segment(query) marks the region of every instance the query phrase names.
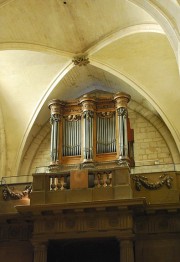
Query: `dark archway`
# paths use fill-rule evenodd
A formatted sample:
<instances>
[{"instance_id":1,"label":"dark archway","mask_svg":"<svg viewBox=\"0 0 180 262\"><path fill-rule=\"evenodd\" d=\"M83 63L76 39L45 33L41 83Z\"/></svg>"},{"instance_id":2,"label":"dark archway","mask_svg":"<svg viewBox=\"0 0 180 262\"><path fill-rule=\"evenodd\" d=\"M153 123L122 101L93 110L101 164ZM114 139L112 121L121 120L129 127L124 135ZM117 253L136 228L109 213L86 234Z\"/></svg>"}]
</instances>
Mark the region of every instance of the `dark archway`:
<instances>
[{"instance_id":1,"label":"dark archway","mask_svg":"<svg viewBox=\"0 0 180 262\"><path fill-rule=\"evenodd\" d=\"M53 240L49 241L48 250L48 257L47 262L63 262L102 262L100 261L107 262L119 262L120 260L119 244L117 240L114 238L94 238L92 239L84 239L62 240Z\"/></svg>"}]
</instances>

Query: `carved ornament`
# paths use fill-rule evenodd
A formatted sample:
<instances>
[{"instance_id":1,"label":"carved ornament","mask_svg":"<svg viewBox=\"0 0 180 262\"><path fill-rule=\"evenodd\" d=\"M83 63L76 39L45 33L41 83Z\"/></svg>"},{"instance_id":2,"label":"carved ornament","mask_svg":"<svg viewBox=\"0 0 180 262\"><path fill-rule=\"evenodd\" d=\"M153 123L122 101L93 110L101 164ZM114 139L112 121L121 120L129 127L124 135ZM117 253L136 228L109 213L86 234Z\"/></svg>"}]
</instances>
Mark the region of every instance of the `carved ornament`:
<instances>
[{"instance_id":1,"label":"carved ornament","mask_svg":"<svg viewBox=\"0 0 180 262\"><path fill-rule=\"evenodd\" d=\"M83 112L88 111L94 111L96 107L96 100L94 98L87 95L85 95L81 97L79 101L82 107L82 110Z\"/></svg>"},{"instance_id":2,"label":"carved ornament","mask_svg":"<svg viewBox=\"0 0 180 262\"><path fill-rule=\"evenodd\" d=\"M53 125L54 121L59 122L61 120L61 116L58 114L53 114L55 115L51 115L50 120L50 124Z\"/></svg>"},{"instance_id":3,"label":"carved ornament","mask_svg":"<svg viewBox=\"0 0 180 262\"><path fill-rule=\"evenodd\" d=\"M128 113L127 108L123 107L121 107L117 109L118 116L122 116L127 117L128 115Z\"/></svg>"},{"instance_id":4,"label":"carved ornament","mask_svg":"<svg viewBox=\"0 0 180 262\"><path fill-rule=\"evenodd\" d=\"M81 116L76 114L77 115L69 115L64 117L66 120L72 122L73 121L77 121L81 119Z\"/></svg>"},{"instance_id":5,"label":"carved ornament","mask_svg":"<svg viewBox=\"0 0 180 262\"><path fill-rule=\"evenodd\" d=\"M52 111L51 112L52 115L57 114L61 114L61 110L63 105L64 105L64 102L59 100L60 99L55 99L51 100L48 104L48 108Z\"/></svg>"},{"instance_id":6,"label":"carved ornament","mask_svg":"<svg viewBox=\"0 0 180 262\"><path fill-rule=\"evenodd\" d=\"M101 113L97 113L98 117L103 118L112 118L115 113L116 112L99 112Z\"/></svg>"},{"instance_id":7,"label":"carved ornament","mask_svg":"<svg viewBox=\"0 0 180 262\"><path fill-rule=\"evenodd\" d=\"M75 58L71 61L75 64L73 65L83 66L81 65L85 66L90 63L89 58L85 56L79 56L77 57L73 57Z\"/></svg>"},{"instance_id":8,"label":"carved ornament","mask_svg":"<svg viewBox=\"0 0 180 262\"><path fill-rule=\"evenodd\" d=\"M129 101L130 101L131 97L131 96L125 93L121 92L117 93L114 97L115 102L116 100L116 107L117 109L121 107L125 107L126 108Z\"/></svg>"},{"instance_id":9,"label":"carved ornament","mask_svg":"<svg viewBox=\"0 0 180 262\"><path fill-rule=\"evenodd\" d=\"M147 189L151 190L155 190L159 189L165 185L166 185L168 189L172 188L172 182L173 178L171 176L164 174L159 177L160 181L154 182L156 183L149 182L147 177L138 175L133 176L132 178L135 182L135 187L137 191L140 191L142 186Z\"/></svg>"},{"instance_id":10,"label":"carved ornament","mask_svg":"<svg viewBox=\"0 0 180 262\"><path fill-rule=\"evenodd\" d=\"M6 200L14 200L23 199L21 198L28 196L29 198L29 196L32 191L32 185L28 186L25 187L25 190L24 190L20 192L14 192L14 190L10 189L11 188L7 185L4 185L4 187L2 191L3 199Z\"/></svg>"},{"instance_id":11,"label":"carved ornament","mask_svg":"<svg viewBox=\"0 0 180 262\"><path fill-rule=\"evenodd\" d=\"M93 111L87 110L88 111L84 111L82 115L83 117L84 118L88 120L89 120L89 119L94 117L94 112Z\"/></svg>"}]
</instances>

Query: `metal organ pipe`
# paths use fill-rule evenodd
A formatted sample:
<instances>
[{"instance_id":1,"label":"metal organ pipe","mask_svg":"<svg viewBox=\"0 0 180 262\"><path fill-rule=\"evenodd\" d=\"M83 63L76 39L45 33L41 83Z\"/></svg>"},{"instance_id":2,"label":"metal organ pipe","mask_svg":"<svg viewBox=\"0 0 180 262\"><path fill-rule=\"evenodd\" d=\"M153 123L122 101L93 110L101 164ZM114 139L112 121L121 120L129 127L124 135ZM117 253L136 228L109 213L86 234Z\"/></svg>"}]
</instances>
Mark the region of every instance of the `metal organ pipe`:
<instances>
[{"instance_id":1,"label":"metal organ pipe","mask_svg":"<svg viewBox=\"0 0 180 262\"><path fill-rule=\"evenodd\" d=\"M105 112L98 114L97 119L97 153L107 153L116 152L116 148L115 143L116 143L115 130L115 117L114 112Z\"/></svg>"},{"instance_id":2,"label":"metal organ pipe","mask_svg":"<svg viewBox=\"0 0 180 262\"><path fill-rule=\"evenodd\" d=\"M63 127L64 132L63 145L64 149L63 154L65 156L73 156L80 155L81 153L81 120L80 116L72 115L68 117L65 117L64 122L64 129Z\"/></svg>"}]
</instances>

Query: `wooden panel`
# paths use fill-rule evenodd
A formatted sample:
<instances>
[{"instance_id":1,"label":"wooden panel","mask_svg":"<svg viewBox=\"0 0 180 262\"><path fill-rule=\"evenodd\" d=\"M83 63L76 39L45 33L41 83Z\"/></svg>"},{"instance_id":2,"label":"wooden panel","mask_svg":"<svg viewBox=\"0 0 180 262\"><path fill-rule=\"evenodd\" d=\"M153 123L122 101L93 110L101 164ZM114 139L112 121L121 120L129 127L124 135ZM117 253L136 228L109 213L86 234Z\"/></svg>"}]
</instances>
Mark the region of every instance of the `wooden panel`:
<instances>
[{"instance_id":1,"label":"wooden panel","mask_svg":"<svg viewBox=\"0 0 180 262\"><path fill-rule=\"evenodd\" d=\"M88 170L74 170L70 172L70 188L73 189L79 189L88 188Z\"/></svg>"}]
</instances>

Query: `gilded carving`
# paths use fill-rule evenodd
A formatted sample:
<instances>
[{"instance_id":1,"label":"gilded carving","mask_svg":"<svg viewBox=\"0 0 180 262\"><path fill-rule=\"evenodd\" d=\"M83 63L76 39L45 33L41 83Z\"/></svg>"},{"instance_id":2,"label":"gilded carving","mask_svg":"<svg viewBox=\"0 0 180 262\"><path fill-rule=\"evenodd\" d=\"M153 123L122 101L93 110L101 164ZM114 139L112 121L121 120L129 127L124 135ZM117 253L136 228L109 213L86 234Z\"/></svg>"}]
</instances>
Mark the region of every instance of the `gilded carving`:
<instances>
[{"instance_id":1,"label":"gilded carving","mask_svg":"<svg viewBox=\"0 0 180 262\"><path fill-rule=\"evenodd\" d=\"M103 112L97 113L97 116L101 118L112 118L115 113L116 112L110 111L106 111L108 112Z\"/></svg>"},{"instance_id":2,"label":"gilded carving","mask_svg":"<svg viewBox=\"0 0 180 262\"><path fill-rule=\"evenodd\" d=\"M83 117L84 118L88 120L89 119L94 117L94 112L89 110L85 111L84 111L82 115Z\"/></svg>"},{"instance_id":3,"label":"gilded carving","mask_svg":"<svg viewBox=\"0 0 180 262\"><path fill-rule=\"evenodd\" d=\"M54 99L50 101L48 105L48 106L51 111L50 123L53 124L54 121L59 122L61 118L62 112L62 107L64 104L63 102L57 99Z\"/></svg>"},{"instance_id":4,"label":"gilded carving","mask_svg":"<svg viewBox=\"0 0 180 262\"><path fill-rule=\"evenodd\" d=\"M76 114L77 115L71 115L73 114L63 117L68 121L77 121L81 119L81 116Z\"/></svg>"},{"instance_id":5,"label":"gilded carving","mask_svg":"<svg viewBox=\"0 0 180 262\"><path fill-rule=\"evenodd\" d=\"M50 120L50 124L53 125L54 121L57 122L59 122L61 120L61 116L58 114L53 114L55 115L51 115Z\"/></svg>"},{"instance_id":6,"label":"gilded carving","mask_svg":"<svg viewBox=\"0 0 180 262\"><path fill-rule=\"evenodd\" d=\"M122 107L126 108L129 101L130 101L131 97L131 96L125 93L121 92L117 93L114 97L115 102L116 100L116 107L117 109L121 107Z\"/></svg>"},{"instance_id":7,"label":"gilded carving","mask_svg":"<svg viewBox=\"0 0 180 262\"><path fill-rule=\"evenodd\" d=\"M128 117L126 116L128 116L128 112L126 108L125 107L121 107L117 109L118 116Z\"/></svg>"}]
</instances>

